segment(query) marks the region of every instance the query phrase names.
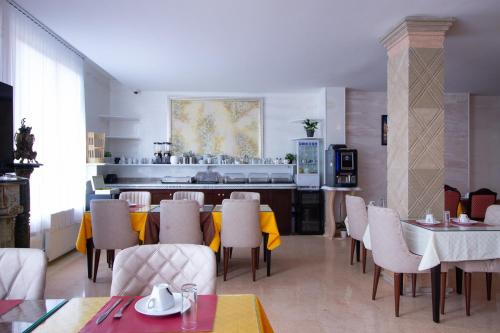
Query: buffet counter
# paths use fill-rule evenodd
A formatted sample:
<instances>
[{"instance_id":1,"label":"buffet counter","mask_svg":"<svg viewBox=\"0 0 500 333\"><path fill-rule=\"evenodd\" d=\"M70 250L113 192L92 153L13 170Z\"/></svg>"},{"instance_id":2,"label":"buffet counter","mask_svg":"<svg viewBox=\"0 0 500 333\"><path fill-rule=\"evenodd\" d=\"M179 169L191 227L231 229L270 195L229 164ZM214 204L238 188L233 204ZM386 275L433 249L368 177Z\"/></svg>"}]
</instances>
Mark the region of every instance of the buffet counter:
<instances>
[{"instance_id":1,"label":"buffet counter","mask_svg":"<svg viewBox=\"0 0 500 333\"><path fill-rule=\"evenodd\" d=\"M138 179L118 179L118 183L112 184L106 184L106 187L117 188L121 191L147 191L151 193L151 204L159 204L161 200L171 200L175 192L180 190L193 191L200 191L205 194L205 204L216 205L221 204L224 199L229 199L232 191L244 191L259 192L261 204L266 204L271 207L275 215L280 235L286 235L292 232L292 209L295 198L295 193L296 185L293 183L266 183L260 184L246 183L236 184L214 183L210 184L188 183L163 183L158 179Z\"/></svg>"}]
</instances>

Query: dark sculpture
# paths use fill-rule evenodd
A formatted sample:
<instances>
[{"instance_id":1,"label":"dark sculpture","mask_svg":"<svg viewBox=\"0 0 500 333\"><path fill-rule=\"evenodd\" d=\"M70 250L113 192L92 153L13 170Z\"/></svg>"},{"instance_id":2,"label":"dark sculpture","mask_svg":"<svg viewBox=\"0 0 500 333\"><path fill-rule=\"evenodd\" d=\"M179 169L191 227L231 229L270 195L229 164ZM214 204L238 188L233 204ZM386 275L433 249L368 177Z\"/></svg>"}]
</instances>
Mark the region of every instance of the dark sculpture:
<instances>
[{"instance_id":1,"label":"dark sculpture","mask_svg":"<svg viewBox=\"0 0 500 333\"><path fill-rule=\"evenodd\" d=\"M23 118L21 122L21 126L15 136L16 149L14 152L14 158L20 160L20 163L24 163L25 158L29 164L34 162L38 164L36 160L37 153L32 150L35 139L34 135L31 132L31 127L25 126L25 118Z\"/></svg>"}]
</instances>

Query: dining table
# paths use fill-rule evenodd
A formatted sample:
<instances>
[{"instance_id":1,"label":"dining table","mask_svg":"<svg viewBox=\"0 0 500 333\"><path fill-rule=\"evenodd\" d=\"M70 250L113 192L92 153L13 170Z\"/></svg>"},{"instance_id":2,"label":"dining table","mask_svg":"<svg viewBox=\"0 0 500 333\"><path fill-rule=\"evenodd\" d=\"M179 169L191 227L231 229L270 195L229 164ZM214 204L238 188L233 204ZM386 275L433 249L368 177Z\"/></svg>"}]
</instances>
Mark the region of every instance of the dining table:
<instances>
[{"instance_id":1,"label":"dining table","mask_svg":"<svg viewBox=\"0 0 500 333\"><path fill-rule=\"evenodd\" d=\"M12 333L31 332L39 333L43 332L52 333L57 332L66 333L81 332L86 326L106 305L110 301L111 297L89 297L87 298L73 298L68 301L64 300L55 300L23 301L9 311L0 316L0 332L8 332ZM216 295L216 301L215 316L213 320L213 328L211 332L225 333L229 332L252 333L272 333L273 329L269 321L262 305L257 296L250 294L240 295ZM146 316L140 315L138 319L133 304L125 310L121 319L111 318L119 307L115 308L102 324L103 326L108 321L107 332L114 332L113 327L118 325L120 321L135 320L148 320ZM178 313L171 316L180 316ZM189 332L197 332L196 329ZM169 316L164 319L168 320Z\"/></svg>"},{"instance_id":2,"label":"dining table","mask_svg":"<svg viewBox=\"0 0 500 333\"><path fill-rule=\"evenodd\" d=\"M430 270L431 274L432 314L434 322L439 323L440 319L440 288L446 288L440 285L441 262L449 263L473 260L484 260L500 258L500 225L492 225L481 222L471 221L467 223L461 223L457 220L445 224L441 222L430 224L424 223L420 220L410 219L401 220L403 234L407 245L410 252L422 256L418 269L421 271ZM363 238L364 246L371 251L370 226L368 225Z\"/></svg>"},{"instance_id":3,"label":"dining table","mask_svg":"<svg viewBox=\"0 0 500 333\"><path fill-rule=\"evenodd\" d=\"M159 242L160 219L160 209L159 205L135 205L130 207L130 220L132 229L137 232L140 244L155 244ZM219 261L220 259L220 234L222 226L222 205L203 205L200 209L200 226L203 236L204 245L209 246L216 254ZM259 211L259 220L263 237L264 255L264 259L267 263L267 275L270 276L271 258L271 251L280 246L281 242L277 222L274 213L269 205L261 204ZM89 280L92 276L93 258L93 248L92 231L91 212L87 211L83 214L75 246L78 251L87 256L87 271Z\"/></svg>"}]
</instances>

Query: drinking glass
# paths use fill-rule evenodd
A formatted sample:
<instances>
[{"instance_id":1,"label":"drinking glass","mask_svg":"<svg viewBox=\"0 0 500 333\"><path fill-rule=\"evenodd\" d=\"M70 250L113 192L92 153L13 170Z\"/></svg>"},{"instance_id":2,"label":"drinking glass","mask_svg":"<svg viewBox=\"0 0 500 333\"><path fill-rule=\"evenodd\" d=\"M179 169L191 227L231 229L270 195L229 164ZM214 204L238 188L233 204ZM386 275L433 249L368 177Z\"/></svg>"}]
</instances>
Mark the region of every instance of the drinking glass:
<instances>
[{"instance_id":1,"label":"drinking glass","mask_svg":"<svg viewBox=\"0 0 500 333\"><path fill-rule=\"evenodd\" d=\"M386 203L385 198L381 198L380 201L380 207L386 208L384 207L386 207Z\"/></svg>"},{"instance_id":2,"label":"drinking glass","mask_svg":"<svg viewBox=\"0 0 500 333\"><path fill-rule=\"evenodd\" d=\"M450 211L444 211L443 214L443 223L447 225L448 224L450 223Z\"/></svg>"},{"instance_id":3,"label":"drinking glass","mask_svg":"<svg viewBox=\"0 0 500 333\"><path fill-rule=\"evenodd\" d=\"M186 331L193 330L197 327L197 288L196 284L188 283L181 286L182 304L181 312L182 316L182 321L181 328Z\"/></svg>"}]
</instances>

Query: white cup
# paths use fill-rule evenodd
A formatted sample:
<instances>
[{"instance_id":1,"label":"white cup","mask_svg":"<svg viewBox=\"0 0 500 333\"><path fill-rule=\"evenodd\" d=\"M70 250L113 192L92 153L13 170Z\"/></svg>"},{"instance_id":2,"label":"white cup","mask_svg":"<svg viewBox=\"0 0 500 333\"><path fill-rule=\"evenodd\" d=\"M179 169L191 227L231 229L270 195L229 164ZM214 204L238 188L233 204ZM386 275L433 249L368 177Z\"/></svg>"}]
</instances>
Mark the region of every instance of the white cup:
<instances>
[{"instance_id":1,"label":"white cup","mask_svg":"<svg viewBox=\"0 0 500 333\"><path fill-rule=\"evenodd\" d=\"M459 219L460 222L463 223L468 223L469 221L467 214L460 214Z\"/></svg>"},{"instance_id":2,"label":"white cup","mask_svg":"<svg viewBox=\"0 0 500 333\"><path fill-rule=\"evenodd\" d=\"M434 223L434 219L433 214L429 214L431 213L427 214L426 215L425 219L426 223Z\"/></svg>"},{"instance_id":3,"label":"white cup","mask_svg":"<svg viewBox=\"0 0 500 333\"><path fill-rule=\"evenodd\" d=\"M148 310L161 311L167 310L175 305L175 303L173 295L169 288L169 285L165 283L161 283L154 286L151 294L148 301L147 306Z\"/></svg>"}]
</instances>

